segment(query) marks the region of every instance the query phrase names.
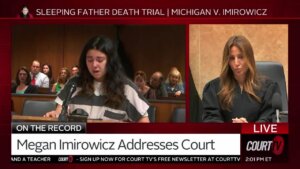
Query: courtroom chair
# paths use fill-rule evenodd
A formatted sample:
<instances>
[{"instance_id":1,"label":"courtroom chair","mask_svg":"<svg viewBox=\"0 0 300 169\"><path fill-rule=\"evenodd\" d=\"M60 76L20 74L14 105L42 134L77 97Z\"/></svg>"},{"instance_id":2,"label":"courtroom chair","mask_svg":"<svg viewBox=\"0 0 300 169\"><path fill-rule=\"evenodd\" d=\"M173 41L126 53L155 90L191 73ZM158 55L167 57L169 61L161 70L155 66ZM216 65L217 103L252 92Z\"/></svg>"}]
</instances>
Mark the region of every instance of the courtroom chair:
<instances>
[{"instance_id":1,"label":"courtroom chair","mask_svg":"<svg viewBox=\"0 0 300 169\"><path fill-rule=\"evenodd\" d=\"M185 115L186 117L186 112L185 108L175 108L175 109L172 114L172 122L177 123L184 123L186 118Z\"/></svg>"},{"instance_id":2,"label":"courtroom chair","mask_svg":"<svg viewBox=\"0 0 300 169\"><path fill-rule=\"evenodd\" d=\"M156 107L151 105L150 106L147 112L148 112L148 117L151 123L155 123L156 119L155 121L156 116L155 118L156 111Z\"/></svg>"},{"instance_id":3,"label":"courtroom chair","mask_svg":"<svg viewBox=\"0 0 300 169\"><path fill-rule=\"evenodd\" d=\"M268 61L257 61L256 64L256 68L259 74L263 75L271 79L272 81L277 82L278 86L279 85L281 97L282 105L281 115L282 114L287 116L282 118L284 119L280 121L287 121L288 104L287 93L285 78L284 71L282 64L276 62Z\"/></svg>"},{"instance_id":4,"label":"courtroom chair","mask_svg":"<svg viewBox=\"0 0 300 169\"><path fill-rule=\"evenodd\" d=\"M191 71L189 71L189 78L190 92L189 90L190 96L190 121L193 122L202 122L202 117L204 110L202 103L202 101L199 95L195 85Z\"/></svg>"},{"instance_id":5,"label":"courtroom chair","mask_svg":"<svg viewBox=\"0 0 300 169\"><path fill-rule=\"evenodd\" d=\"M22 115L33 116L42 116L46 113L48 112L56 109L56 103L53 101L48 101L30 100L25 100L24 104L23 109Z\"/></svg>"}]
</instances>

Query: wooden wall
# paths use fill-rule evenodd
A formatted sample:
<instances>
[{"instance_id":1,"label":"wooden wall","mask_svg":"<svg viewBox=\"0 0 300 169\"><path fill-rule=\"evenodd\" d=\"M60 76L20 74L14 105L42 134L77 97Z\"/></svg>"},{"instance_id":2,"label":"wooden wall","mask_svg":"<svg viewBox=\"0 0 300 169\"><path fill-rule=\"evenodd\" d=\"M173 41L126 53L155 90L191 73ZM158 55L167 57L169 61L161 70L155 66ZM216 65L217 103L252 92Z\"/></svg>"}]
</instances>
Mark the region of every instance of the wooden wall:
<instances>
[{"instance_id":1,"label":"wooden wall","mask_svg":"<svg viewBox=\"0 0 300 169\"><path fill-rule=\"evenodd\" d=\"M56 80L61 67L66 67L71 68L73 65L78 64L79 57L82 49L87 40L96 35L104 35L116 40L117 25L17 25L13 27L12 37L12 79L14 81L17 69L21 66L26 66L29 70L33 60L36 59L42 63L48 63L52 65L53 71L53 76ZM120 25L119 28L120 37L123 44L126 55L131 62L134 71L144 70L149 78L154 71L161 70L166 77L171 66L177 66L182 73L184 80L185 62L185 26L169 25Z\"/></svg>"}]
</instances>

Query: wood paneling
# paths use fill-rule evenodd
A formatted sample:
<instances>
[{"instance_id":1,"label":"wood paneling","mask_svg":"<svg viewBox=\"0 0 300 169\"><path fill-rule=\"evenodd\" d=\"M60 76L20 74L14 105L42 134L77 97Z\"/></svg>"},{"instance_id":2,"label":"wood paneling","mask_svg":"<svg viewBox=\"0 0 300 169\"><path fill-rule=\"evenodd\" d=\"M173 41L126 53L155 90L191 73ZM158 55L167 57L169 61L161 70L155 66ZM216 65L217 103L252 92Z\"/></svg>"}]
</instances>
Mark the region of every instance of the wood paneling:
<instances>
[{"instance_id":1,"label":"wood paneling","mask_svg":"<svg viewBox=\"0 0 300 169\"><path fill-rule=\"evenodd\" d=\"M77 65L78 65L79 59L83 48L85 44L91 37L99 35L104 35L112 39L115 39L115 35L116 31L115 26L109 25L105 25L101 26L97 25L65 25L64 28L64 38L63 65L71 69L72 66Z\"/></svg>"},{"instance_id":2,"label":"wood paneling","mask_svg":"<svg viewBox=\"0 0 300 169\"><path fill-rule=\"evenodd\" d=\"M117 25L17 25L13 27L13 35L12 44L13 48L12 55L12 79L15 79L16 70L21 66L27 66L29 70L33 59L37 59L42 63L48 63L52 65L53 71L53 78L56 80L61 67L66 67L71 68L73 65L78 64L79 57L82 49L87 40L96 35L104 35L115 40L117 33ZM133 71L142 70L146 71L148 78L155 71L162 71L166 77L171 66L177 66L181 72L184 80L185 62L185 26L171 25L120 25L119 28L120 37L126 54L132 65Z\"/></svg>"},{"instance_id":3,"label":"wood paneling","mask_svg":"<svg viewBox=\"0 0 300 169\"><path fill-rule=\"evenodd\" d=\"M154 102L150 102L150 106L151 105L156 107L155 118L155 122L171 122L172 120L172 114L176 108L185 108L185 102L181 101L183 102L169 101L171 102L157 101L152 101Z\"/></svg>"},{"instance_id":4,"label":"wood paneling","mask_svg":"<svg viewBox=\"0 0 300 169\"><path fill-rule=\"evenodd\" d=\"M63 40L63 27L59 25L46 25L48 26L40 25L21 25L13 27L13 38L12 42L13 46L12 59L12 79L15 79L16 71L17 73L18 68L22 66L26 66L29 70L33 60L36 59L38 60L42 63L40 64L47 63L54 67L53 72L55 80L60 69L63 65L63 49L64 45Z\"/></svg>"},{"instance_id":5,"label":"wood paneling","mask_svg":"<svg viewBox=\"0 0 300 169\"><path fill-rule=\"evenodd\" d=\"M40 100L47 101L54 100L56 97L56 95L44 95L36 94L28 95L24 95L12 94L12 98L11 96L12 102L12 110L15 114L20 115L22 114L22 112L25 100Z\"/></svg>"},{"instance_id":6,"label":"wood paneling","mask_svg":"<svg viewBox=\"0 0 300 169\"><path fill-rule=\"evenodd\" d=\"M135 70L144 70L149 78L154 71L161 71L166 78L168 74L170 69L170 68L176 66L181 73L184 80L185 76L185 26L143 26L120 26L120 35L124 45L125 52L132 62Z\"/></svg>"}]
</instances>

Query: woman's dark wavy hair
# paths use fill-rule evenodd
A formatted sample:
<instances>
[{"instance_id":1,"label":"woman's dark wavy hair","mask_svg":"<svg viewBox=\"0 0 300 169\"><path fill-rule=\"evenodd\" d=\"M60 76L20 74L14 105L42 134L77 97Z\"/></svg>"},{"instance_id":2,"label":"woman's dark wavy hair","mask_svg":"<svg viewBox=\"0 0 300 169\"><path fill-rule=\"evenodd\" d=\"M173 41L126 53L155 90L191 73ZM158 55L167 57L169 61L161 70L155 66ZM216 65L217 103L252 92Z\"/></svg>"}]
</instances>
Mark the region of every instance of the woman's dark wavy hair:
<instances>
[{"instance_id":1,"label":"woman's dark wavy hair","mask_svg":"<svg viewBox=\"0 0 300 169\"><path fill-rule=\"evenodd\" d=\"M17 72L16 74L16 78L15 78L17 85L21 85L20 84L19 76L18 76L21 70L25 71L27 75L27 77L25 83L27 85L29 85L31 82L31 77L29 72L26 67L22 66L24 67L20 67Z\"/></svg>"},{"instance_id":2,"label":"woman's dark wavy hair","mask_svg":"<svg viewBox=\"0 0 300 169\"><path fill-rule=\"evenodd\" d=\"M86 62L86 57L88 50L95 49L104 53L107 57L106 69L106 73L104 79L102 83L102 88L106 96L105 105L112 108L119 108L125 99L124 91L124 87L125 75L123 74L122 67L120 63L119 58L113 43L109 38L102 36L97 36L92 38L88 41L84 47L79 60L80 74L79 72L78 86L82 88L81 95L86 95L91 96L94 92L94 88L93 84L94 80L93 76L89 72Z\"/></svg>"},{"instance_id":3,"label":"woman's dark wavy hair","mask_svg":"<svg viewBox=\"0 0 300 169\"><path fill-rule=\"evenodd\" d=\"M48 77L50 81L52 78L52 66L49 64L43 64L41 68L42 68L42 72L43 72L43 68L45 65L48 66L49 70L50 71L46 74Z\"/></svg>"}]
</instances>

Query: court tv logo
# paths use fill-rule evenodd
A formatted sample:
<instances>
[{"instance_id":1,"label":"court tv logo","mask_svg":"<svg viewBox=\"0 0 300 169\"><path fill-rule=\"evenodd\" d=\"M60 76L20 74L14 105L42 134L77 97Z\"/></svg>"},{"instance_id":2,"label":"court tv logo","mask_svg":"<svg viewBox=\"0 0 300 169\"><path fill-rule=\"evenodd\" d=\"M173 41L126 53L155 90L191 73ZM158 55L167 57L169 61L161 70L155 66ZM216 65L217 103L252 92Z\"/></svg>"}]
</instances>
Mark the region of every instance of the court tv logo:
<instances>
[{"instance_id":1,"label":"court tv logo","mask_svg":"<svg viewBox=\"0 0 300 169\"><path fill-rule=\"evenodd\" d=\"M274 140L249 140L246 144L246 151L249 152L271 152L275 155L280 155L283 153L285 145L285 142L283 137L279 135L277 135L272 139Z\"/></svg>"}]
</instances>

